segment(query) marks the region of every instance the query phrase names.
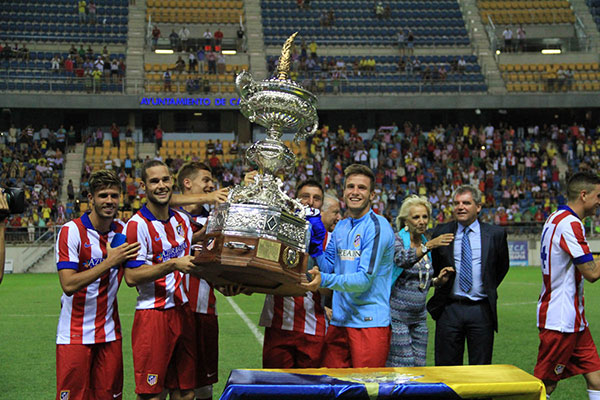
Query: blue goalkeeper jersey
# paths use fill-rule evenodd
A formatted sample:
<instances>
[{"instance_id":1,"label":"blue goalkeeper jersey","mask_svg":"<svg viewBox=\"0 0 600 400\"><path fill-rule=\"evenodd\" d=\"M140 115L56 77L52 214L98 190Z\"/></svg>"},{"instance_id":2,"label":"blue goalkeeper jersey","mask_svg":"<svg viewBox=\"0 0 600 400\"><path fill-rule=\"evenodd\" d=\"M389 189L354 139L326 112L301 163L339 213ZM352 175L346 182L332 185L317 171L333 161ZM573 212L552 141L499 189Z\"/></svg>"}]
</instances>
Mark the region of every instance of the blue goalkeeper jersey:
<instances>
[{"instance_id":1,"label":"blue goalkeeper jersey","mask_svg":"<svg viewBox=\"0 0 600 400\"><path fill-rule=\"evenodd\" d=\"M333 315L331 324L335 326L356 328L377 327L385 327L390 325L390 297L394 250L394 231L386 219L370 211L359 219L347 218L337 223L325 252L316 259L322 274L321 286L334 290L333 299Z\"/></svg>"}]
</instances>

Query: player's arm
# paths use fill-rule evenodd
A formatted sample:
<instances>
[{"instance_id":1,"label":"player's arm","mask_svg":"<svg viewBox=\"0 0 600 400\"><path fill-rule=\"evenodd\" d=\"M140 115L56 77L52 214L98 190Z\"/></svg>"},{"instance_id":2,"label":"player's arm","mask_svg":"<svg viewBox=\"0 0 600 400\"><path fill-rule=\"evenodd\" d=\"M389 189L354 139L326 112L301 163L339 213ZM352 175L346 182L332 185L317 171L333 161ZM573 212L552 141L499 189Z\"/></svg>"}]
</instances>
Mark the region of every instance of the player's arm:
<instances>
[{"instance_id":1,"label":"player's arm","mask_svg":"<svg viewBox=\"0 0 600 400\"><path fill-rule=\"evenodd\" d=\"M206 204L219 204L227 201L227 197L229 190L228 188L222 188L209 193L195 194L173 194L169 204L172 207L178 207L191 205Z\"/></svg>"},{"instance_id":2,"label":"player's arm","mask_svg":"<svg viewBox=\"0 0 600 400\"><path fill-rule=\"evenodd\" d=\"M124 274L125 280L128 286L135 286L154 281L176 270L177 270L183 273L195 273L195 264L192 262L195 256L188 255L177 258L171 259L160 264L146 264L137 260L128 261L126 264Z\"/></svg>"},{"instance_id":3,"label":"player's arm","mask_svg":"<svg viewBox=\"0 0 600 400\"><path fill-rule=\"evenodd\" d=\"M577 268L586 280L592 283L596 281L600 278L600 259L593 259L592 255L592 260L584 262L580 264L576 264Z\"/></svg>"},{"instance_id":4,"label":"player's arm","mask_svg":"<svg viewBox=\"0 0 600 400\"><path fill-rule=\"evenodd\" d=\"M377 275L380 264L387 245L388 240L384 239L385 232L375 233L372 228L366 233L361 246L361 251L356 272L347 274L321 273L321 286L323 287L345 292L365 292L370 288L374 279ZM393 242L393 237L389 240Z\"/></svg>"},{"instance_id":5,"label":"player's arm","mask_svg":"<svg viewBox=\"0 0 600 400\"><path fill-rule=\"evenodd\" d=\"M131 244L125 243L115 248L107 248L107 258L99 264L91 268L84 271L80 271L70 268L59 269L58 273L61 286L65 294L70 296L95 281L107 271L111 268L122 264L129 259L135 258L140 248L140 243L135 243Z\"/></svg>"}]
</instances>

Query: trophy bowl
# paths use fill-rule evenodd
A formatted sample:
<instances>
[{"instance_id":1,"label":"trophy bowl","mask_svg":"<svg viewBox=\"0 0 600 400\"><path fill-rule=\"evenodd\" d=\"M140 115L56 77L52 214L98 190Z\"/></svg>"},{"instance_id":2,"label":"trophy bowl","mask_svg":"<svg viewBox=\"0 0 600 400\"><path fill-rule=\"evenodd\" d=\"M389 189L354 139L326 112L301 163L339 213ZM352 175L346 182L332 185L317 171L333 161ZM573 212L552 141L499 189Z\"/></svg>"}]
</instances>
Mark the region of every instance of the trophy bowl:
<instances>
[{"instance_id":1,"label":"trophy bowl","mask_svg":"<svg viewBox=\"0 0 600 400\"><path fill-rule=\"evenodd\" d=\"M301 296L307 291L300 284L307 282L306 272L309 258L307 251L310 238L310 224L304 218L304 208L301 203L284 193L282 180L274 176L280 172L292 173L296 158L293 152L280 140L283 132L294 132L296 142L315 133L319 122L316 111L316 97L298 84L288 79L293 34L284 44L279 64L277 77L259 82L254 81L249 73L244 71L236 77L236 89L240 95L240 110L249 120L267 128L267 137L255 143L247 150L246 157L258 166L258 173L251 184L235 186L228 194L228 202L215 207L208 217L206 234L201 244L193 245L195 261L199 275L214 285L242 285L247 291L288 296Z\"/></svg>"}]
</instances>

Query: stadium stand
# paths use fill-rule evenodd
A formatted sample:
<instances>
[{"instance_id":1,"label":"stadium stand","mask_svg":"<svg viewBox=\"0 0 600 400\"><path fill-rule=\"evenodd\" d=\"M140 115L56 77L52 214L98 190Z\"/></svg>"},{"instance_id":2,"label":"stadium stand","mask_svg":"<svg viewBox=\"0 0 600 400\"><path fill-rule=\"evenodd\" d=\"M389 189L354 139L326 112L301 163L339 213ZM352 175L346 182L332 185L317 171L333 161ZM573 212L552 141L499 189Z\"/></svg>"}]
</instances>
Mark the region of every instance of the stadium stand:
<instances>
[{"instance_id":1,"label":"stadium stand","mask_svg":"<svg viewBox=\"0 0 600 400\"><path fill-rule=\"evenodd\" d=\"M487 87L476 57L471 55L459 56L434 55L416 56L382 56L362 57L358 56L320 57L311 70L304 63L296 53L293 69L296 73L293 77L317 93L336 93L361 94L373 92L394 93L408 93L421 92L428 93L451 92L485 92ZM274 71L278 57L268 57L267 62L270 67L270 72ZM371 58L374 62L374 68L362 68L361 61ZM458 67L458 61L461 57L466 63L465 68Z\"/></svg>"},{"instance_id":2,"label":"stadium stand","mask_svg":"<svg viewBox=\"0 0 600 400\"><path fill-rule=\"evenodd\" d=\"M60 0L36 1L15 0L0 2L0 23L4 28L0 33L0 40L4 41L51 42L72 42L125 44L127 40L128 6L128 0L107 0L98 5L96 9L96 23L82 23L78 15L77 2L68 2Z\"/></svg>"},{"instance_id":3,"label":"stadium stand","mask_svg":"<svg viewBox=\"0 0 600 400\"><path fill-rule=\"evenodd\" d=\"M147 0L146 20L152 19L153 22L160 23L180 23L203 24L236 24L240 22L240 18L244 20L243 7L243 1L238 1L196 0Z\"/></svg>"},{"instance_id":4,"label":"stadium stand","mask_svg":"<svg viewBox=\"0 0 600 400\"><path fill-rule=\"evenodd\" d=\"M374 2L365 0L359 1L338 1L328 0L311 2L311 9L297 9L293 2L284 0L261 0L264 40L267 45L281 44L293 32L298 31L308 41L316 40L320 44L326 44L346 46L351 45L366 45L373 46L395 44L398 28L412 31L415 37L414 41L416 46L463 46L469 44L469 40L458 2L454 1L415 1L405 2L393 1L389 2L389 17L376 15ZM334 22L329 26L322 26L321 19L323 13L330 11L334 13Z\"/></svg>"},{"instance_id":5,"label":"stadium stand","mask_svg":"<svg viewBox=\"0 0 600 400\"><path fill-rule=\"evenodd\" d=\"M479 1L478 6L483 20L487 21L488 17L496 24L550 24L573 23L575 20L575 16L568 0L551 0L517 1L492 0L490 1Z\"/></svg>"},{"instance_id":6,"label":"stadium stand","mask_svg":"<svg viewBox=\"0 0 600 400\"><path fill-rule=\"evenodd\" d=\"M596 91L600 90L600 71L598 63L564 63L562 64L503 64L499 65L506 83L507 90L511 92L528 91L532 92L543 91L547 92L576 91Z\"/></svg>"}]
</instances>

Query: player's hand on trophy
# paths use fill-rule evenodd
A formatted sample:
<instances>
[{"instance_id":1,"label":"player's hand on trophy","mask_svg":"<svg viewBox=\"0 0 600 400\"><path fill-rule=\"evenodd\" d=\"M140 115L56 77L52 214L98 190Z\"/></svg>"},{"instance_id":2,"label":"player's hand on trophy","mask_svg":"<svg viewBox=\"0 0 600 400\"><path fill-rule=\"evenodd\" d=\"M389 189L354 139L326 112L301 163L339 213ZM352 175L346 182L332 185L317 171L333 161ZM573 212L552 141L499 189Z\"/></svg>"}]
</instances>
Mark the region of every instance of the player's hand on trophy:
<instances>
[{"instance_id":1,"label":"player's hand on trophy","mask_svg":"<svg viewBox=\"0 0 600 400\"><path fill-rule=\"evenodd\" d=\"M255 171L250 171L244 175L244 185L250 185L254 183L254 179L258 174L258 170L253 170Z\"/></svg>"},{"instance_id":2,"label":"player's hand on trophy","mask_svg":"<svg viewBox=\"0 0 600 400\"><path fill-rule=\"evenodd\" d=\"M252 293L249 289L242 285L230 284L225 285L215 286L215 290L216 289L225 296L235 296L241 294L249 295Z\"/></svg>"},{"instance_id":3,"label":"player's hand on trophy","mask_svg":"<svg viewBox=\"0 0 600 400\"><path fill-rule=\"evenodd\" d=\"M195 256L191 255L187 255L179 258L173 259L172 260L174 263L174 268L179 271L185 273L196 273L197 267L193 262Z\"/></svg>"},{"instance_id":4,"label":"player's hand on trophy","mask_svg":"<svg viewBox=\"0 0 600 400\"><path fill-rule=\"evenodd\" d=\"M116 266L121 264L128 260L135 259L141 246L142 245L138 242L130 244L126 242L116 247L107 246L107 256L106 261L112 266Z\"/></svg>"},{"instance_id":5,"label":"player's hand on trophy","mask_svg":"<svg viewBox=\"0 0 600 400\"><path fill-rule=\"evenodd\" d=\"M321 274L318 268L316 266L307 272L313 277L311 281L307 283L301 283L300 285L305 289L308 291L315 291L320 287L321 281Z\"/></svg>"},{"instance_id":6,"label":"player's hand on trophy","mask_svg":"<svg viewBox=\"0 0 600 400\"><path fill-rule=\"evenodd\" d=\"M211 204L219 204L223 203L227 201L227 197L229 192L229 188L221 188L213 191L208 194L207 193L208 200L207 202Z\"/></svg>"},{"instance_id":7,"label":"player's hand on trophy","mask_svg":"<svg viewBox=\"0 0 600 400\"><path fill-rule=\"evenodd\" d=\"M325 313L325 315L328 321L331 321L332 317L332 312L333 314L332 308L326 306L324 307Z\"/></svg>"}]
</instances>

